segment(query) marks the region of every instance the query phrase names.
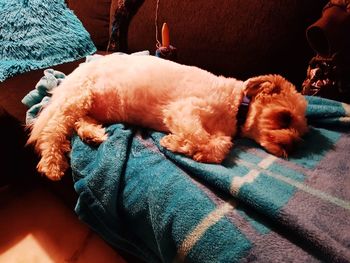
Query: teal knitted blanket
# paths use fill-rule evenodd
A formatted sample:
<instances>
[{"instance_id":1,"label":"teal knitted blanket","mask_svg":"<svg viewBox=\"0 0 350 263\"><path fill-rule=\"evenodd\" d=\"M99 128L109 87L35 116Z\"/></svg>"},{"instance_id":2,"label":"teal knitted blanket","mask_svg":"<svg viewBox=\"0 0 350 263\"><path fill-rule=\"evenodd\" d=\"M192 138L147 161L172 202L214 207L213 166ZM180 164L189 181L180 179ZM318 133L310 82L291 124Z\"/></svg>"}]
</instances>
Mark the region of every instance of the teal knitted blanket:
<instances>
[{"instance_id":1,"label":"teal knitted blanket","mask_svg":"<svg viewBox=\"0 0 350 263\"><path fill-rule=\"evenodd\" d=\"M66 6L64 0L0 0L0 82L16 74L36 69L48 67L82 58L97 51L88 33L75 15Z\"/></svg>"},{"instance_id":2,"label":"teal knitted blanket","mask_svg":"<svg viewBox=\"0 0 350 263\"><path fill-rule=\"evenodd\" d=\"M350 167L348 159L350 148L350 134L349 127L350 105L316 97L306 97L308 101L307 119L312 127L297 151L288 160L275 157L267 153L251 140L235 138L235 146L221 165L198 163L189 158L168 151L159 145L162 133L119 124L107 126L108 140L98 146L86 144L77 135L72 139L71 164L75 189L79 195L76 211L78 216L112 245L134 254L147 262L279 262L350 262ZM32 121L40 110L43 97L51 99L43 90L54 88L64 77L59 71L45 71L45 76L38 84L36 89L24 99L25 105L32 106L28 113L28 122Z\"/></svg>"}]
</instances>

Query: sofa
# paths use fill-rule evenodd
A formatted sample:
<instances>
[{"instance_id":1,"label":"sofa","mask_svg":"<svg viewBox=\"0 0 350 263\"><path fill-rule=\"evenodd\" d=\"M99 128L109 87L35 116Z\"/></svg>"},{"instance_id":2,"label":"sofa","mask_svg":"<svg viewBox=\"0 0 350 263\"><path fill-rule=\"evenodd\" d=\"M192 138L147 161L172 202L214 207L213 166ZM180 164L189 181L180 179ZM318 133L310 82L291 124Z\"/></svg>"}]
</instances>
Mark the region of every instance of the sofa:
<instances>
[{"instance_id":1,"label":"sofa","mask_svg":"<svg viewBox=\"0 0 350 263\"><path fill-rule=\"evenodd\" d=\"M157 50L156 43L161 37L160 29L163 22L167 22L170 29L170 42L176 49L176 62L200 67L216 74L244 79L261 74L280 74L292 82L300 92L306 76L309 62L316 54L306 38L306 29L321 17L323 8L328 1L314 0L309 1L289 0L281 2L269 1L238 0L234 1L173 1L107 0L99 1L77 0L67 0L66 4L74 13L88 32L99 54L118 52L131 53L148 49L152 55ZM37 157L33 149L25 144L28 133L24 126L28 108L21 103L22 98L32 90L43 75L43 67L10 77L0 83L1 133L7 139L1 143L0 154L1 184L23 184L23 179L40 181L61 197L64 202L73 209L76 205L79 194L73 187L70 170L61 182L51 182L37 174L35 169ZM338 258L330 252L324 254L320 248L311 248L302 243L303 248L311 254L315 260L328 260L332 258L340 261L346 257L344 253ZM133 253L143 260L153 262L170 262L166 252L161 256L142 251ZM81 58L70 62L47 67L69 74L85 59ZM280 255L272 256L264 262L280 262ZM251 258L244 258L248 263L255 260ZM128 246L120 247L130 252ZM159 30L156 35L155 22ZM114 245L113 241L106 239Z\"/></svg>"},{"instance_id":2,"label":"sofa","mask_svg":"<svg viewBox=\"0 0 350 263\"><path fill-rule=\"evenodd\" d=\"M314 53L308 44L305 35L306 28L320 16L322 8L327 1L310 1L306 3L300 1L284 4L260 3L258 7L254 1L238 2L234 4L228 1L217 7L216 1L207 1L204 7L200 2L192 3L189 7L187 3L161 2L159 6L158 25L160 30L162 22L166 21L170 26L170 35L172 44L178 48L177 61L181 63L198 66L214 73L244 79L256 75L268 73L277 73L281 74L294 83L300 90L302 82L306 76L307 65ZM156 43L154 20L156 13L156 1L127 1L123 4L119 1L106 0L102 1L72 0L66 0L67 5L76 15L89 33L99 53L119 51L129 53L145 50L155 53ZM27 108L21 101L24 96L33 89L43 74L43 69L38 69L19 74L0 83L0 92L1 118L5 124L11 118L11 124L2 125L2 132L17 141L15 148L10 139L1 147L2 174L2 181L14 180L19 175L34 178L39 176L35 172L35 155L30 153L34 150L24 146L27 132L23 127L25 119ZM84 59L74 61L54 66L55 69L68 74L76 68ZM18 151L19 156L25 152L25 158L20 162L25 162L26 166L18 166L14 164L16 154L12 151ZM66 200L73 208L75 203L73 190ZM12 167L26 167L23 172L11 172ZM131 14L127 14L125 6L132 10ZM114 26L116 32L112 32L114 22L120 22ZM63 199L69 194L64 193Z\"/></svg>"}]
</instances>

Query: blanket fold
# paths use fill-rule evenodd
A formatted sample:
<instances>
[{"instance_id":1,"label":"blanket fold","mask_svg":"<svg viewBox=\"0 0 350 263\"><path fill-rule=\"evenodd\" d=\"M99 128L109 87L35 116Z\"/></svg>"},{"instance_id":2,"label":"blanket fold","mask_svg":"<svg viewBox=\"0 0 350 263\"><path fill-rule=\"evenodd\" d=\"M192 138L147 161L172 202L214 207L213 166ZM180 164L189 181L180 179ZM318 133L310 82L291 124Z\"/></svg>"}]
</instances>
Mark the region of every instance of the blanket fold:
<instances>
[{"instance_id":1,"label":"blanket fold","mask_svg":"<svg viewBox=\"0 0 350 263\"><path fill-rule=\"evenodd\" d=\"M97 146L86 144L77 135L72 138L71 164L75 189L79 195L76 211L78 216L112 245L125 250L149 262L321 262L350 262L350 256L350 186L350 166L347 159L350 147L349 118L349 105L316 97L306 97L308 101L307 117L312 127L297 151L287 160L270 155L251 140L239 138L235 139L235 146L221 165L198 163L187 157L167 151L158 144L164 133L114 123L107 127L108 140ZM27 121L33 121L42 104L30 104ZM48 101L47 93L40 95Z\"/></svg>"}]
</instances>

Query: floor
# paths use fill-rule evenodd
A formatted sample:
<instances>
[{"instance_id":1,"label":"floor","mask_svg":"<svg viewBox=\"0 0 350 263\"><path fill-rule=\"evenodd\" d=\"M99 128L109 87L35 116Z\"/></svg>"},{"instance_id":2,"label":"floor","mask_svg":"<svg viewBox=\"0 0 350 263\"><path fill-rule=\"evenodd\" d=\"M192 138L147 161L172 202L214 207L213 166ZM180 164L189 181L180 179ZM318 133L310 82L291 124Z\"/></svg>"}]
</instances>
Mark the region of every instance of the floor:
<instances>
[{"instance_id":1,"label":"floor","mask_svg":"<svg viewBox=\"0 0 350 263\"><path fill-rule=\"evenodd\" d=\"M42 185L35 185L29 190L16 192L11 189L0 189L0 263L19 263L23 262L28 263L74 262L124 263L128 262L94 233L85 225L79 221L73 211L63 204L55 195L50 192Z\"/></svg>"}]
</instances>

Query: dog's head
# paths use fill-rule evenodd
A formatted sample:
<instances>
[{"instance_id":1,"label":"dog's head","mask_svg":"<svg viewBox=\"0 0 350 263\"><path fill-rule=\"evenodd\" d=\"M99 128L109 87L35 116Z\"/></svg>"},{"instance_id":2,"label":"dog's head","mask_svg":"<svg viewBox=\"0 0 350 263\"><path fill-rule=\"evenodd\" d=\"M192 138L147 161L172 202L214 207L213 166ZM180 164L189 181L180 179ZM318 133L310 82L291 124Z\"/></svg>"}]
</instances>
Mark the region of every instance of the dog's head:
<instances>
[{"instance_id":1,"label":"dog's head","mask_svg":"<svg viewBox=\"0 0 350 263\"><path fill-rule=\"evenodd\" d=\"M241 130L243 136L254 139L257 142L269 152L280 157L287 157L290 152L295 148L296 144L300 141L302 136L308 131L307 121L305 115L307 104L306 100L301 94L297 92L295 86L279 75L265 75L251 78L246 81L244 91L246 96L252 98L246 120Z\"/></svg>"}]
</instances>

